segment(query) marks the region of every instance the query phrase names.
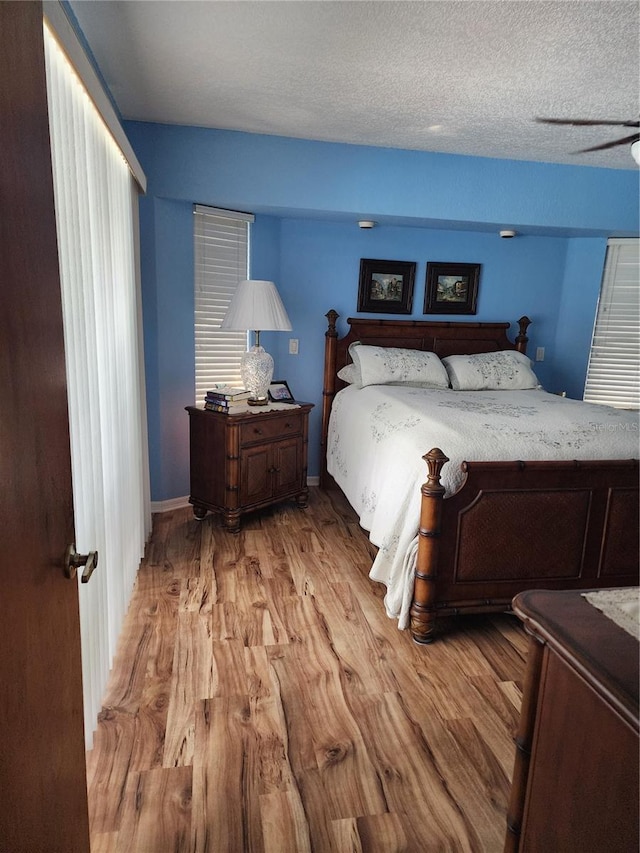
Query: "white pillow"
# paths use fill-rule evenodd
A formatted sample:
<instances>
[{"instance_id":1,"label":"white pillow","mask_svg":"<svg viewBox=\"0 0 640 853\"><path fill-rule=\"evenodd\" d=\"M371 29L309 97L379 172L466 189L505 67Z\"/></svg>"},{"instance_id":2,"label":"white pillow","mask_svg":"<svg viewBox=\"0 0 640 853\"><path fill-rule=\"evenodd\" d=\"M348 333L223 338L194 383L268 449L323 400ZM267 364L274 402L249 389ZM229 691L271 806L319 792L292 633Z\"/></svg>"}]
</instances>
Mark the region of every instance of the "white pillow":
<instances>
[{"instance_id":1,"label":"white pillow","mask_svg":"<svg viewBox=\"0 0 640 853\"><path fill-rule=\"evenodd\" d=\"M361 388L360 376L359 372L354 363L346 365L338 371L337 376L343 381L349 384L354 384Z\"/></svg>"},{"instance_id":2,"label":"white pillow","mask_svg":"<svg viewBox=\"0 0 640 853\"><path fill-rule=\"evenodd\" d=\"M539 382L531 367L531 361L527 356L515 350L509 350L471 355L453 355L442 359L454 390L525 390L539 387Z\"/></svg>"},{"instance_id":3,"label":"white pillow","mask_svg":"<svg viewBox=\"0 0 640 853\"><path fill-rule=\"evenodd\" d=\"M359 370L361 387L376 384L410 384L417 387L445 389L449 387L449 380L445 367L435 353L418 350L364 345L362 344L348 348L357 370Z\"/></svg>"},{"instance_id":4,"label":"white pillow","mask_svg":"<svg viewBox=\"0 0 640 853\"><path fill-rule=\"evenodd\" d=\"M346 365L337 372L337 376L343 381L348 384L352 384L359 388L362 387L360 372L359 367L355 362L354 356L353 354L356 347L360 346L360 341L355 341L349 345L348 352L352 359L352 363Z\"/></svg>"}]
</instances>

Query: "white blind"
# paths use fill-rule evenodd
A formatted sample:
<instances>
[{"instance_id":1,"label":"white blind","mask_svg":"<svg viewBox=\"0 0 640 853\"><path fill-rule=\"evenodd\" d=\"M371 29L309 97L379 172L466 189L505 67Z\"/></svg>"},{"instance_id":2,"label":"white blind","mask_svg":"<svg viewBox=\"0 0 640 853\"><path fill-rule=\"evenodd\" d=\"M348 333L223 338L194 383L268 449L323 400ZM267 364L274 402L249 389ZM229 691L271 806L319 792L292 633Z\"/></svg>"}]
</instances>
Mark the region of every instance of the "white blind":
<instances>
[{"instance_id":1,"label":"white blind","mask_svg":"<svg viewBox=\"0 0 640 853\"><path fill-rule=\"evenodd\" d=\"M105 92L103 86L77 37L75 30L67 16L67 10L59 0L44 0L43 5L44 17L50 30L54 35L63 52L80 79L93 104L126 160L132 173L142 192L146 192L146 177L120 123L109 98Z\"/></svg>"},{"instance_id":2,"label":"white blind","mask_svg":"<svg viewBox=\"0 0 640 853\"><path fill-rule=\"evenodd\" d=\"M80 553L98 550L98 566L89 583L79 586L85 729L86 744L89 749L118 639L151 522L149 506L144 381L142 373L136 233L137 188L123 156L60 47L45 25L44 32L48 99L66 359L76 547Z\"/></svg>"},{"instance_id":3,"label":"white blind","mask_svg":"<svg viewBox=\"0 0 640 853\"><path fill-rule=\"evenodd\" d=\"M194 209L195 295L195 391L196 403L202 403L206 393L215 383L242 384L240 373L240 358L247 348L247 333L220 329L220 325L225 315L238 282L248 278L249 226L254 220L253 215L196 205Z\"/></svg>"},{"instance_id":4,"label":"white blind","mask_svg":"<svg viewBox=\"0 0 640 853\"><path fill-rule=\"evenodd\" d=\"M601 290L593 336L584 395L584 401L604 404L627 409L638 409L640 405L640 241L636 239L609 240Z\"/></svg>"}]
</instances>

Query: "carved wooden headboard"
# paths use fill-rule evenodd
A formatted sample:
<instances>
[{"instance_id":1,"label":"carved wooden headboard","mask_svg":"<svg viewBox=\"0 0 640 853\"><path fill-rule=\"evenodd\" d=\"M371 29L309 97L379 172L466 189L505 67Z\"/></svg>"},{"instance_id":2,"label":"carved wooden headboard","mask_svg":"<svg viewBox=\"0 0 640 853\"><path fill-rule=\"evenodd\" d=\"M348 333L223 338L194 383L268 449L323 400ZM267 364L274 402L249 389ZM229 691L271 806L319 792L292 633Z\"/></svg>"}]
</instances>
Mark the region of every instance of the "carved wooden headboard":
<instances>
[{"instance_id":1,"label":"carved wooden headboard","mask_svg":"<svg viewBox=\"0 0 640 853\"><path fill-rule=\"evenodd\" d=\"M518 320L519 332L513 343L506 335L511 323L468 322L462 321L432 321L356 318L348 318L349 330L344 337L338 338L336 324L339 314L333 309L327 312L328 328L325 334L325 348L322 417L321 456L321 486L330 485L332 480L326 473L326 445L330 412L335 394L346 384L337 378L337 372L352 360L347 349L354 341L373 346L389 346L435 352L440 358L456 354L471 354L512 349L525 353L528 340L526 332L531 321L525 315Z\"/></svg>"}]
</instances>

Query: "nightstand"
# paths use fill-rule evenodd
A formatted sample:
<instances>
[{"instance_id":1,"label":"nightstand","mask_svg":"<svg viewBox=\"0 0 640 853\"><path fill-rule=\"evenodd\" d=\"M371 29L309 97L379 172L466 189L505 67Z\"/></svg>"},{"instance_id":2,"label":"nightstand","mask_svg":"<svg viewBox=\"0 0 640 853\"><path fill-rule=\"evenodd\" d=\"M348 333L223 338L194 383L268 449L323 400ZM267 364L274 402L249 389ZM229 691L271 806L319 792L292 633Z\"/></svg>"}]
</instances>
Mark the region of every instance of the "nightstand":
<instances>
[{"instance_id":1,"label":"nightstand","mask_svg":"<svg viewBox=\"0 0 640 853\"><path fill-rule=\"evenodd\" d=\"M222 515L224 524L229 531L238 532L242 514L288 499L295 499L299 507L306 507L308 500L307 474L308 418L313 404L302 403L283 409L262 411L258 408L236 414L226 414L208 411L198 407L187 407L190 423L190 501L196 518L204 518L208 510Z\"/></svg>"}]
</instances>

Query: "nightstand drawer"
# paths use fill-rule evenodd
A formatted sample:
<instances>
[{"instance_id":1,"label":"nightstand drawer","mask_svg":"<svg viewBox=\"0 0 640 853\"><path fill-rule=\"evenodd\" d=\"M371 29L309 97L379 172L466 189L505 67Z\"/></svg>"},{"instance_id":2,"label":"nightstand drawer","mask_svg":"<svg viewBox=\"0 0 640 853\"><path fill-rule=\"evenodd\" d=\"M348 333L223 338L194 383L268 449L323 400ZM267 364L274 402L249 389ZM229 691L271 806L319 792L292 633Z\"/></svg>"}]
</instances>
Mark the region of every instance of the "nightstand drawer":
<instances>
[{"instance_id":1,"label":"nightstand drawer","mask_svg":"<svg viewBox=\"0 0 640 853\"><path fill-rule=\"evenodd\" d=\"M295 412L290 413L286 412L281 416L272 416L256 422L245 423L240 426L240 445L245 446L252 443L268 441L302 433L302 415Z\"/></svg>"}]
</instances>

